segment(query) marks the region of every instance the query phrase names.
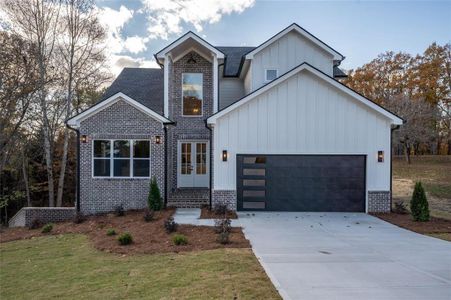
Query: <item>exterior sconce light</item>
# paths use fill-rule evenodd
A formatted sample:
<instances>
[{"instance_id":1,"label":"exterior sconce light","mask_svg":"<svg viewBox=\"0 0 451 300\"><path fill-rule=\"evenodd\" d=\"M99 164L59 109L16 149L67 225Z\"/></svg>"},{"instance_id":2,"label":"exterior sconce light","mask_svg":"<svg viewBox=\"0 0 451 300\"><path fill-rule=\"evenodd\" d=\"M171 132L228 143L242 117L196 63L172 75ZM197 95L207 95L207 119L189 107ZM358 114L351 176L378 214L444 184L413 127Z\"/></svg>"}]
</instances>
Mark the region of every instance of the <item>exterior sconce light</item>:
<instances>
[{"instance_id":1,"label":"exterior sconce light","mask_svg":"<svg viewBox=\"0 0 451 300\"><path fill-rule=\"evenodd\" d=\"M384 151L378 151L377 159L379 163L385 162L384 161Z\"/></svg>"},{"instance_id":2,"label":"exterior sconce light","mask_svg":"<svg viewBox=\"0 0 451 300\"><path fill-rule=\"evenodd\" d=\"M88 139L87 135L81 135L80 139L81 143L87 143Z\"/></svg>"},{"instance_id":3,"label":"exterior sconce light","mask_svg":"<svg viewBox=\"0 0 451 300\"><path fill-rule=\"evenodd\" d=\"M161 144L161 136L155 136L155 143L157 144Z\"/></svg>"},{"instance_id":4,"label":"exterior sconce light","mask_svg":"<svg viewBox=\"0 0 451 300\"><path fill-rule=\"evenodd\" d=\"M222 153L222 161L226 162L228 157L228 153L227 150L223 150Z\"/></svg>"}]
</instances>

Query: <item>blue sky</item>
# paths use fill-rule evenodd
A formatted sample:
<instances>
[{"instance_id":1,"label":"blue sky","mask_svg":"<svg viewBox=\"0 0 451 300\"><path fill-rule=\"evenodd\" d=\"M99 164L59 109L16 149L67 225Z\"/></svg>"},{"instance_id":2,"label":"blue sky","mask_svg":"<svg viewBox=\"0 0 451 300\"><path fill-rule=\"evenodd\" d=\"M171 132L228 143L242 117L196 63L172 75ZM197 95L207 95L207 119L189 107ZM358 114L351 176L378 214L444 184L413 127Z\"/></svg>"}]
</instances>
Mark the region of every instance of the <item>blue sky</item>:
<instances>
[{"instance_id":1,"label":"blue sky","mask_svg":"<svg viewBox=\"0 0 451 300\"><path fill-rule=\"evenodd\" d=\"M355 68L375 58L379 53L389 50L402 51L414 54L421 53L430 44L435 41L442 45L451 41L451 1L298 1L206 0L187 0L182 7L170 0L136 0L131 1L107 0L96 2L103 14L102 20L109 25L111 42L117 46L110 47L113 65L113 72L117 73L123 66L139 66L143 67L156 66L152 55L188 30L194 31L214 45L257 46L285 27L295 22L344 55L347 59L341 64L344 69Z\"/></svg>"}]
</instances>

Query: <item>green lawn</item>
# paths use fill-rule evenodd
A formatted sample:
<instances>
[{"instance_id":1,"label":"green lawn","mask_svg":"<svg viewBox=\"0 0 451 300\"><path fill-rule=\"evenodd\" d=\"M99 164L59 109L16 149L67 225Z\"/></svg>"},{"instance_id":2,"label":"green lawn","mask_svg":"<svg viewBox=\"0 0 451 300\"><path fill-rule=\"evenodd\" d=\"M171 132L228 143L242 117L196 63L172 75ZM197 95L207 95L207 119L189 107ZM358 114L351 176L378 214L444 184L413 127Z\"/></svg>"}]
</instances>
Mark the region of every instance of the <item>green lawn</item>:
<instances>
[{"instance_id":1,"label":"green lawn","mask_svg":"<svg viewBox=\"0 0 451 300\"><path fill-rule=\"evenodd\" d=\"M434 216L451 219L451 156L414 156L410 165L406 163L403 157L395 158L393 162L393 193L394 199L409 202L413 190L413 186L416 181L421 181L428 195L431 211Z\"/></svg>"},{"instance_id":2,"label":"green lawn","mask_svg":"<svg viewBox=\"0 0 451 300\"><path fill-rule=\"evenodd\" d=\"M144 299L281 299L250 249L224 249L194 252L151 255L122 256L98 251L90 245L85 235L69 235L51 236L0 244L0 296L2 300L13 299Z\"/></svg>"}]
</instances>

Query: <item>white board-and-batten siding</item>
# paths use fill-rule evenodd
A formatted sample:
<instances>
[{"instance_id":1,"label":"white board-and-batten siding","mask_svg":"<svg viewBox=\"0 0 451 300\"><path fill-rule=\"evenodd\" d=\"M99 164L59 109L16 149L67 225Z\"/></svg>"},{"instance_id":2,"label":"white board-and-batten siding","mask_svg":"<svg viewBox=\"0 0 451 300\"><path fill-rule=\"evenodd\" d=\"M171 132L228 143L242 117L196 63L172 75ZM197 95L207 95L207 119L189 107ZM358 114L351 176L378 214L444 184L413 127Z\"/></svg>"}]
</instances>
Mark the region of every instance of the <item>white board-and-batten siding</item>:
<instances>
[{"instance_id":1,"label":"white board-and-batten siding","mask_svg":"<svg viewBox=\"0 0 451 300\"><path fill-rule=\"evenodd\" d=\"M255 90L265 84L265 69L277 69L279 76L283 74L304 62L307 62L328 75L333 77L333 56L296 32L292 31L283 36L268 46L257 53L252 60L250 71L252 73L249 79L252 79L251 90Z\"/></svg>"},{"instance_id":2,"label":"white board-and-batten siding","mask_svg":"<svg viewBox=\"0 0 451 300\"><path fill-rule=\"evenodd\" d=\"M370 108L309 72L303 70L243 105L218 118L214 127L214 190L236 190L236 154L367 154L367 190L390 190L390 133L391 123L388 118ZM380 149L385 152L385 159L383 163L377 163L377 153ZM221 158L223 149L228 151L228 162L223 162Z\"/></svg>"}]
</instances>

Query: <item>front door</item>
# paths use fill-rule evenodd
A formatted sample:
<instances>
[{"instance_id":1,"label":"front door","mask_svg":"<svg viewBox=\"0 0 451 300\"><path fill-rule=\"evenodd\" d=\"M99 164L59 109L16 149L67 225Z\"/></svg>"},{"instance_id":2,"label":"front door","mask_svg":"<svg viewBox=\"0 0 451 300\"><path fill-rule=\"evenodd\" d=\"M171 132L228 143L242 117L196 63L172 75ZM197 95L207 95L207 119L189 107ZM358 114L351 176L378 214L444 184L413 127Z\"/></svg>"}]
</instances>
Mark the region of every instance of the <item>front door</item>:
<instances>
[{"instance_id":1,"label":"front door","mask_svg":"<svg viewBox=\"0 0 451 300\"><path fill-rule=\"evenodd\" d=\"M178 187L209 187L209 141L179 141L178 146Z\"/></svg>"}]
</instances>

